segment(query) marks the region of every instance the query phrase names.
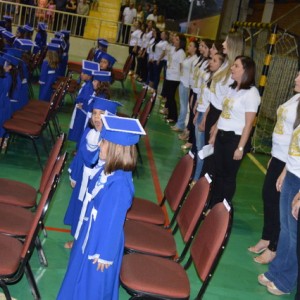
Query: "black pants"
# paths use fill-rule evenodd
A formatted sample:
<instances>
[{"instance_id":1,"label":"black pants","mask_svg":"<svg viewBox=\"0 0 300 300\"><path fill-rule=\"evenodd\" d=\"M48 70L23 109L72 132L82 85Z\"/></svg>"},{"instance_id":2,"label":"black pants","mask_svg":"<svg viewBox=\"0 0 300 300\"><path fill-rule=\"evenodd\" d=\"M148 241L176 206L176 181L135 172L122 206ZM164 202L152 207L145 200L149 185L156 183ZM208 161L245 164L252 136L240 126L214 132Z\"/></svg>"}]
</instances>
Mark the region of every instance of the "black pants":
<instances>
[{"instance_id":1,"label":"black pants","mask_svg":"<svg viewBox=\"0 0 300 300\"><path fill-rule=\"evenodd\" d=\"M131 26L129 25L127 25L123 24L122 31L122 41L124 44L128 44L129 37L130 35Z\"/></svg>"},{"instance_id":2,"label":"black pants","mask_svg":"<svg viewBox=\"0 0 300 300\"><path fill-rule=\"evenodd\" d=\"M131 65L130 70L133 71L135 70L136 62L136 57L140 48L138 46L135 53L134 51L133 53L134 46L129 46L129 54L133 56L132 64Z\"/></svg>"},{"instance_id":3,"label":"black pants","mask_svg":"<svg viewBox=\"0 0 300 300\"><path fill-rule=\"evenodd\" d=\"M189 99L189 111L190 109L188 124L187 123L187 128L189 131L189 137L188 142L192 144L193 144L192 150L193 154L197 149L196 150L195 135L195 126L193 122L195 115L194 116L194 111L193 109L197 100L197 94L195 93L191 90L190 92Z\"/></svg>"},{"instance_id":4,"label":"black pants","mask_svg":"<svg viewBox=\"0 0 300 300\"><path fill-rule=\"evenodd\" d=\"M86 18L82 17L78 17L77 22L76 31L76 35L83 36L86 22Z\"/></svg>"},{"instance_id":5,"label":"black pants","mask_svg":"<svg viewBox=\"0 0 300 300\"><path fill-rule=\"evenodd\" d=\"M212 194L210 205L211 208L216 204L223 201L225 199L231 204L236 188L236 177L242 160L234 160L233 157L235 151L238 147L241 135L237 135L232 131L228 131L218 130L214 146L215 174L215 178L213 179Z\"/></svg>"},{"instance_id":6,"label":"black pants","mask_svg":"<svg viewBox=\"0 0 300 300\"><path fill-rule=\"evenodd\" d=\"M161 92L161 96L165 98L166 96L166 90L165 85L166 77L167 61L163 60L163 77L164 77L162 90Z\"/></svg>"},{"instance_id":7,"label":"black pants","mask_svg":"<svg viewBox=\"0 0 300 300\"><path fill-rule=\"evenodd\" d=\"M264 224L262 234L262 239L271 241L268 247L271 251L276 251L277 247L278 237L279 239L280 226L279 205L280 193L276 189L276 182L284 167L285 163L278 159L272 156L265 178L263 186L262 193L264 208Z\"/></svg>"},{"instance_id":8,"label":"black pants","mask_svg":"<svg viewBox=\"0 0 300 300\"><path fill-rule=\"evenodd\" d=\"M177 105L175 97L176 91L179 85L180 81L178 81L166 80L165 85L166 83L166 96L167 100L165 106L167 109L168 107L168 114L167 119L171 119L176 122L177 122L178 114L177 109Z\"/></svg>"},{"instance_id":9,"label":"black pants","mask_svg":"<svg viewBox=\"0 0 300 300\"><path fill-rule=\"evenodd\" d=\"M209 111L206 118L205 127L205 145L207 145L210 137L210 131L212 127L217 121L221 113L221 110L216 109L212 104L210 104ZM207 172L211 177L214 177L215 173L215 161L213 155L206 157L204 160L203 166L200 177L204 176Z\"/></svg>"}]
</instances>

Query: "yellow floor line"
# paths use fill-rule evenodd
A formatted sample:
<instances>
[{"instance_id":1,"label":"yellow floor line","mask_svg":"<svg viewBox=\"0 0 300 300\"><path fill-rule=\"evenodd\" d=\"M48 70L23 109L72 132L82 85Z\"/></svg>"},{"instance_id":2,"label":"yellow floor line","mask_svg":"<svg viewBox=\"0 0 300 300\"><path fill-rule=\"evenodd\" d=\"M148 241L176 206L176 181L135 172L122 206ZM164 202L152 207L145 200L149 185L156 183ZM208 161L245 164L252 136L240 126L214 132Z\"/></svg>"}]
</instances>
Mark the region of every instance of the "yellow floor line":
<instances>
[{"instance_id":1,"label":"yellow floor line","mask_svg":"<svg viewBox=\"0 0 300 300\"><path fill-rule=\"evenodd\" d=\"M266 174L266 170L267 171L263 165L250 153L247 154L247 155L249 158L257 167L263 174Z\"/></svg>"}]
</instances>

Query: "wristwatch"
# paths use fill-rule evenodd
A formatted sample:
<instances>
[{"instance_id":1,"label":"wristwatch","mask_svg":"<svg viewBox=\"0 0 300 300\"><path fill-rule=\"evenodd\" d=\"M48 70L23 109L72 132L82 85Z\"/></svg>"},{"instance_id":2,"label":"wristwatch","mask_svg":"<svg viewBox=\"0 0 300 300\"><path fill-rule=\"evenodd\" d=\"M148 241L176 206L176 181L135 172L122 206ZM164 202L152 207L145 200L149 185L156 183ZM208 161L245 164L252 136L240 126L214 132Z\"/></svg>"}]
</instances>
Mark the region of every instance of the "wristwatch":
<instances>
[{"instance_id":1,"label":"wristwatch","mask_svg":"<svg viewBox=\"0 0 300 300\"><path fill-rule=\"evenodd\" d=\"M238 150L242 152L244 149L243 147L238 147Z\"/></svg>"}]
</instances>

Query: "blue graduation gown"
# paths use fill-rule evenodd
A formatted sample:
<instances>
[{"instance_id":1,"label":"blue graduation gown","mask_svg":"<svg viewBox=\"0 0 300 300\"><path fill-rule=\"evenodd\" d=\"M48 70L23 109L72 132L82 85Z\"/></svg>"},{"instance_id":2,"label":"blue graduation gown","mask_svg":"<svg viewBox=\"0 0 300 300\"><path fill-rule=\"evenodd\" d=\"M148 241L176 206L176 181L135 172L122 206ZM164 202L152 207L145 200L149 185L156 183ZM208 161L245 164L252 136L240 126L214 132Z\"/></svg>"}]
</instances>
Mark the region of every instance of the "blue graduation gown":
<instances>
[{"instance_id":1,"label":"blue graduation gown","mask_svg":"<svg viewBox=\"0 0 300 300\"><path fill-rule=\"evenodd\" d=\"M40 31L38 31L35 38L35 43L38 45L41 50L45 48L47 44L47 33L43 35L42 35Z\"/></svg>"},{"instance_id":2,"label":"blue graduation gown","mask_svg":"<svg viewBox=\"0 0 300 300\"><path fill-rule=\"evenodd\" d=\"M57 299L60 300L119 300L119 275L123 256L124 246L124 236L123 227L127 211L131 205L134 192L134 188L132 180L132 173L121 170L116 171L106 178L107 180L102 188L94 196L93 191L100 178L103 183L102 169L90 182L87 195L92 195L92 199L87 208L85 221L82 226L77 240L75 240L71 253L68 267L61 287ZM110 267L102 272L97 270L97 264L92 263L95 257L113 263Z\"/></svg>"},{"instance_id":3,"label":"blue graduation gown","mask_svg":"<svg viewBox=\"0 0 300 300\"><path fill-rule=\"evenodd\" d=\"M64 219L64 224L71 226L71 234L74 236L77 226L83 202L84 196L87 186L88 179L92 169L98 161L99 153L99 149L98 144L100 140L100 132L98 132L94 129L88 128L84 132L80 144L79 148L76 155L70 165L69 170L70 175L70 179L76 182L76 184L73 190L66 213Z\"/></svg>"},{"instance_id":4,"label":"blue graduation gown","mask_svg":"<svg viewBox=\"0 0 300 300\"><path fill-rule=\"evenodd\" d=\"M29 99L29 92L28 79L29 75L27 66L23 61L22 65L24 78L22 80L19 73L17 80L17 84L12 94L11 101L12 109L12 113L22 108L28 103Z\"/></svg>"},{"instance_id":5,"label":"blue graduation gown","mask_svg":"<svg viewBox=\"0 0 300 300\"><path fill-rule=\"evenodd\" d=\"M11 103L8 95L12 84L12 78L10 73L6 72L4 77L0 79L0 137L3 137L5 131L3 127L4 122L9 119L11 118L12 112Z\"/></svg>"},{"instance_id":6,"label":"blue graduation gown","mask_svg":"<svg viewBox=\"0 0 300 300\"><path fill-rule=\"evenodd\" d=\"M63 76L63 78L66 74L66 72L68 61L69 44L69 42L66 47L67 48L63 50L65 51L63 52L59 66L58 74L59 76Z\"/></svg>"},{"instance_id":7,"label":"blue graduation gown","mask_svg":"<svg viewBox=\"0 0 300 300\"><path fill-rule=\"evenodd\" d=\"M58 68L56 69L52 69L49 65L47 60L44 60L42 64L39 82L40 83L39 100L46 101L50 101L51 96L53 92L52 86L55 81L57 80L58 74Z\"/></svg>"},{"instance_id":8,"label":"blue graduation gown","mask_svg":"<svg viewBox=\"0 0 300 300\"><path fill-rule=\"evenodd\" d=\"M103 52L98 49L97 49L94 54L94 56L93 60L96 62L100 63L100 62L102 55Z\"/></svg>"},{"instance_id":9,"label":"blue graduation gown","mask_svg":"<svg viewBox=\"0 0 300 300\"><path fill-rule=\"evenodd\" d=\"M94 92L93 87L92 80L88 80L90 81L85 82L80 90L76 99L76 104L82 103L82 110L77 108L76 106L75 106L72 117L69 130L68 137L69 140L79 143L84 130L84 126L86 118L86 114L88 110L88 101L91 97L91 96Z\"/></svg>"}]
</instances>

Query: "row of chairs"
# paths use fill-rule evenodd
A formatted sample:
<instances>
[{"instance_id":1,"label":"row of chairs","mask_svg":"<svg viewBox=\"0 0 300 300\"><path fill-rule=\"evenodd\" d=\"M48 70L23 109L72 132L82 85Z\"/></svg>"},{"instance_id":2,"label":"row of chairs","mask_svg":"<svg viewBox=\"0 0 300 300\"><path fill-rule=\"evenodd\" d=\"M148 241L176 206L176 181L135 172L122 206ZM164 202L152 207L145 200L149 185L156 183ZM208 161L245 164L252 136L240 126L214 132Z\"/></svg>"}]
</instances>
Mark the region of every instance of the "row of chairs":
<instances>
[{"instance_id":1,"label":"row of chairs","mask_svg":"<svg viewBox=\"0 0 300 300\"><path fill-rule=\"evenodd\" d=\"M199 179L195 185L189 190L189 185L193 170L193 159L187 154L177 164L169 180L164 193L164 197L159 205L147 199L134 198L132 207L128 213L124 228L125 234L125 252L120 279L123 286L134 299L140 298L153 299L188 299L190 295L189 281L185 270L194 262L198 274L203 283L197 299L201 299L210 280L227 242L231 229L233 212L227 202L217 204L207 215L207 210L210 197L210 179L207 175ZM161 207L167 202L174 213L170 223L167 223ZM175 235L179 231L185 245L183 249L178 256ZM183 267L180 263L184 260L190 248L190 257ZM143 266L147 266L146 271Z\"/></svg>"},{"instance_id":2,"label":"row of chairs","mask_svg":"<svg viewBox=\"0 0 300 300\"><path fill-rule=\"evenodd\" d=\"M57 115L69 86L71 77L69 77L62 81L57 89L53 93L49 103L47 102L32 100L20 110L14 113L11 119L7 120L3 125L6 132L2 140L2 143L5 138L9 137L9 141L6 150L8 150L10 142L15 136L27 138L31 140L41 169L43 169L41 159L36 141L40 139L42 142L45 152L48 154L47 146L43 134L46 128L49 130L52 141L54 144L55 137L60 135L61 131Z\"/></svg>"},{"instance_id":3,"label":"row of chairs","mask_svg":"<svg viewBox=\"0 0 300 300\"><path fill-rule=\"evenodd\" d=\"M6 299L11 300L8 284L16 284L25 273L29 283L34 299L41 299L39 291L30 266L30 259L36 247L41 265L46 266L48 265L46 257L41 245L39 234L44 228L44 221L47 211L56 189L65 164L67 159L68 153L61 154L65 139L65 135L63 133L57 140L49 156L42 175L38 189L22 182L8 179L0 179L0 286L4 292Z\"/></svg>"}]
</instances>

